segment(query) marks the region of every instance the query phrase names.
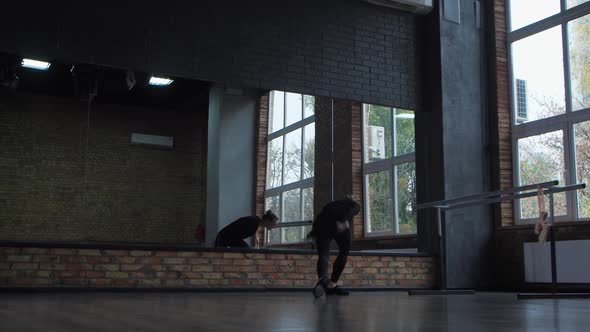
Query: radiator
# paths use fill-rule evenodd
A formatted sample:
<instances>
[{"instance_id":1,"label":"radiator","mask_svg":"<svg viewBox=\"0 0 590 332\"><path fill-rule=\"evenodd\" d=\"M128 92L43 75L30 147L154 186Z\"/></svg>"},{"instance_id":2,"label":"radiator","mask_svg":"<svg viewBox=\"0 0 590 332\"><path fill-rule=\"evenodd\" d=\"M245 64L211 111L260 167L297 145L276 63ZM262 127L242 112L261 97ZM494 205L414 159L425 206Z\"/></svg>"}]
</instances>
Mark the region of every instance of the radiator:
<instances>
[{"instance_id":1,"label":"radiator","mask_svg":"<svg viewBox=\"0 0 590 332\"><path fill-rule=\"evenodd\" d=\"M569 241L556 241L557 282L564 283L590 283L590 259L588 256L590 253L590 240L573 240ZM536 242L524 242L524 249L525 281L532 283L546 283L551 281L550 243L540 244Z\"/></svg>"}]
</instances>

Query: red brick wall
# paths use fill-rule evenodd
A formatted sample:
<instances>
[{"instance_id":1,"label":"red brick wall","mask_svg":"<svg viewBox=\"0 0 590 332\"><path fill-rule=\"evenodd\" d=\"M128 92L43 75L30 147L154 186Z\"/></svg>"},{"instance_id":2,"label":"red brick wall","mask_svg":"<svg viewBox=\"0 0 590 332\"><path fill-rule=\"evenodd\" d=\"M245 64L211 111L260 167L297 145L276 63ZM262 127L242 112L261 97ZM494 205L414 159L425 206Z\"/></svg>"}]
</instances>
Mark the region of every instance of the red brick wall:
<instances>
[{"instance_id":1,"label":"red brick wall","mask_svg":"<svg viewBox=\"0 0 590 332\"><path fill-rule=\"evenodd\" d=\"M360 240L364 238L364 193L363 186L362 163L362 104L357 102L351 102L352 112L351 116L352 138L352 189L355 200L361 204L361 210L358 215L354 218L354 240Z\"/></svg>"},{"instance_id":2,"label":"red brick wall","mask_svg":"<svg viewBox=\"0 0 590 332\"><path fill-rule=\"evenodd\" d=\"M258 115L256 145L256 176L255 199L255 211L258 216L263 215L265 210L265 202L264 195L266 179L267 147L268 124L269 110L269 93L267 93L260 97L258 106L259 110ZM259 240L263 242L264 236L264 229L259 229L256 235Z\"/></svg>"},{"instance_id":3,"label":"red brick wall","mask_svg":"<svg viewBox=\"0 0 590 332\"><path fill-rule=\"evenodd\" d=\"M166 288L237 287L312 287L316 279L315 272L316 256L312 254L294 254L259 252L169 251L157 250L122 250L2 247L0 251L0 287L65 287L69 286L88 287L162 287ZM418 256L351 256L341 279L344 285L364 287L406 287L427 288L432 286L435 268L432 257Z\"/></svg>"},{"instance_id":4,"label":"red brick wall","mask_svg":"<svg viewBox=\"0 0 590 332\"><path fill-rule=\"evenodd\" d=\"M494 0L495 53L496 84L494 87L496 95L497 117L497 150L494 152L497 156L498 181L500 189L507 189L513 187L513 182L511 132L511 128L509 64L507 38L506 12L505 7L505 0ZM513 206L511 202L505 202L501 204L500 213L502 226L510 225L514 224L513 215Z\"/></svg>"}]
</instances>

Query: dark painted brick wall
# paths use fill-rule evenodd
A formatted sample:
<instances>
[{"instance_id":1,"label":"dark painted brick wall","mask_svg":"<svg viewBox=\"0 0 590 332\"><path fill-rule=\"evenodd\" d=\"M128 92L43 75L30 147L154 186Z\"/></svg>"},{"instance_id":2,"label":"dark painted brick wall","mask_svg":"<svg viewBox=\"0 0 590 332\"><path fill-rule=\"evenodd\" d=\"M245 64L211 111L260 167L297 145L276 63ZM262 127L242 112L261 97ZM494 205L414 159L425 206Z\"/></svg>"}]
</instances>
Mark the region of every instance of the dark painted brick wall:
<instances>
[{"instance_id":1,"label":"dark painted brick wall","mask_svg":"<svg viewBox=\"0 0 590 332\"><path fill-rule=\"evenodd\" d=\"M204 220L204 175L207 118L206 105L192 110L161 110L126 106L98 105L91 107L89 122L87 102L35 95L15 94L0 91L0 192L0 240L116 241L121 242L194 242L196 225ZM170 150L158 149L129 144L132 132L170 136L174 136L174 148Z\"/></svg>"},{"instance_id":2,"label":"dark painted brick wall","mask_svg":"<svg viewBox=\"0 0 590 332\"><path fill-rule=\"evenodd\" d=\"M127 67L153 72L227 83L233 85L283 90L394 106L412 109L416 109L416 51L418 18L410 14L368 4L358 0L308 0L289 2L262 0L253 1L221 0L205 2L144 2L113 7L76 2L65 6L52 2L39 6L31 6L25 2L12 4L14 13L26 13L26 20L20 15L6 15L0 22L0 49L30 56L43 56L122 67Z\"/></svg>"}]
</instances>

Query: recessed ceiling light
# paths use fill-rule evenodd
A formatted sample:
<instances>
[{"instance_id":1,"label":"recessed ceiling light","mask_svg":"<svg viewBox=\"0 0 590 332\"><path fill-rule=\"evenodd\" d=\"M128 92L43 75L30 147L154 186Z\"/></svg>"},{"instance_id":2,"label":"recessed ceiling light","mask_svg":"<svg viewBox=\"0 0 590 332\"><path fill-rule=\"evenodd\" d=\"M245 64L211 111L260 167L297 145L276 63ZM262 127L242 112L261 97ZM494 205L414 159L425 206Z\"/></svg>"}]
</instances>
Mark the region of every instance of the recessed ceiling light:
<instances>
[{"instance_id":1,"label":"recessed ceiling light","mask_svg":"<svg viewBox=\"0 0 590 332\"><path fill-rule=\"evenodd\" d=\"M46 70L52 65L48 62L41 61L29 59L24 58L22 61L22 66L28 68L40 70Z\"/></svg>"},{"instance_id":2,"label":"recessed ceiling light","mask_svg":"<svg viewBox=\"0 0 590 332\"><path fill-rule=\"evenodd\" d=\"M150 86L151 85L160 86L165 86L169 85L174 81L172 80L167 78L163 78L152 76L149 81Z\"/></svg>"}]
</instances>

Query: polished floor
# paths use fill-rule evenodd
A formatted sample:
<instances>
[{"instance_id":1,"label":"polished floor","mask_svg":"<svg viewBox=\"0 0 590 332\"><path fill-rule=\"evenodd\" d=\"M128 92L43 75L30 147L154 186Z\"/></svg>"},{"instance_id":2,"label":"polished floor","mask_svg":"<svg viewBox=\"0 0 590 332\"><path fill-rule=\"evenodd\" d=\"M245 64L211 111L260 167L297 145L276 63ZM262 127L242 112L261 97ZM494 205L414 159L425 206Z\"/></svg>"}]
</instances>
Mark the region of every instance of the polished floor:
<instances>
[{"instance_id":1,"label":"polished floor","mask_svg":"<svg viewBox=\"0 0 590 332\"><path fill-rule=\"evenodd\" d=\"M475 295L429 296L409 296L403 292L357 292L347 297L332 297L313 300L311 293L292 292L226 293L205 293L183 292L172 293L0 293L0 331L140 331L144 332L155 331L321 331L325 332L360 331L547 331L588 331L590 327L590 300L535 300L519 301L514 294L479 293Z\"/></svg>"}]
</instances>

